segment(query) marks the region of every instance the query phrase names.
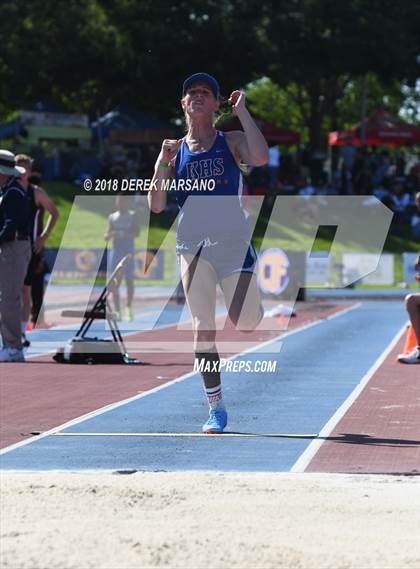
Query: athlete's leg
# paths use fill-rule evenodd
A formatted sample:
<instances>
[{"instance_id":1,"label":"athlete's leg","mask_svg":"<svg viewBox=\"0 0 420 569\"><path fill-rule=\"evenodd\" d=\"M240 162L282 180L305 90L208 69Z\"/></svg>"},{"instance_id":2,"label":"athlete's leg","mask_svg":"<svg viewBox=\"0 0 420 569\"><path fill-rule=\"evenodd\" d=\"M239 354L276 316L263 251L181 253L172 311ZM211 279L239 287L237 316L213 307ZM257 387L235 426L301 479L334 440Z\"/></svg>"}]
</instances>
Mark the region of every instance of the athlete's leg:
<instances>
[{"instance_id":1,"label":"athlete's leg","mask_svg":"<svg viewBox=\"0 0 420 569\"><path fill-rule=\"evenodd\" d=\"M32 302L31 301L31 289L36 269L37 257L34 253L32 253L27 269L24 282L24 285L22 289L22 299L21 320L22 334L24 335L26 330L26 326L28 322L30 315Z\"/></svg>"},{"instance_id":2,"label":"athlete's leg","mask_svg":"<svg viewBox=\"0 0 420 569\"><path fill-rule=\"evenodd\" d=\"M407 310L412 328L417 341L417 346L407 354L400 354L398 357L398 361L405 364L420 364L420 292L406 296L405 301Z\"/></svg>"},{"instance_id":3,"label":"athlete's leg","mask_svg":"<svg viewBox=\"0 0 420 569\"><path fill-rule=\"evenodd\" d=\"M22 322L23 322L27 323L29 319L31 310L31 286L25 285L24 284L22 291Z\"/></svg>"},{"instance_id":4,"label":"athlete's leg","mask_svg":"<svg viewBox=\"0 0 420 569\"><path fill-rule=\"evenodd\" d=\"M215 348L216 331L215 316L217 276L211 264L198 256L194 256L191 254L184 253L180 257L182 280L186 298L186 301L191 313L194 338L194 351L211 351Z\"/></svg>"},{"instance_id":5,"label":"athlete's leg","mask_svg":"<svg viewBox=\"0 0 420 569\"><path fill-rule=\"evenodd\" d=\"M224 278L220 284L225 297L225 301L229 316L234 325L240 330L245 332L254 330L258 326L264 315L264 310L261 303L261 298L255 273L250 272L238 272Z\"/></svg>"},{"instance_id":6,"label":"athlete's leg","mask_svg":"<svg viewBox=\"0 0 420 569\"><path fill-rule=\"evenodd\" d=\"M41 324L45 320L44 315L43 303L44 293L44 272L38 272L34 277L31 289L32 306L31 315L31 320L33 324L36 324L38 320Z\"/></svg>"},{"instance_id":7,"label":"athlete's leg","mask_svg":"<svg viewBox=\"0 0 420 569\"><path fill-rule=\"evenodd\" d=\"M107 259L108 263L108 278L113 272L117 266L122 257L119 251L113 246L109 252L108 250L108 255ZM120 295L120 286L115 286L112 290L112 297L114 306L114 310L116 314L116 319L120 320L121 316Z\"/></svg>"},{"instance_id":8,"label":"athlete's leg","mask_svg":"<svg viewBox=\"0 0 420 569\"><path fill-rule=\"evenodd\" d=\"M129 321L133 321L134 319L134 314L133 312L132 305L134 294L134 278L130 276L126 275L126 280L125 278L127 290L126 311L126 316Z\"/></svg>"},{"instance_id":9,"label":"athlete's leg","mask_svg":"<svg viewBox=\"0 0 420 569\"><path fill-rule=\"evenodd\" d=\"M119 320L121 316L121 308L119 287L115 287L112 294L113 298L114 307L115 313L116 311L117 320Z\"/></svg>"},{"instance_id":10,"label":"athlete's leg","mask_svg":"<svg viewBox=\"0 0 420 569\"><path fill-rule=\"evenodd\" d=\"M416 336L418 345L420 345L420 293L407 295L405 299L407 313L408 311L410 321L413 327L414 332Z\"/></svg>"},{"instance_id":11,"label":"athlete's leg","mask_svg":"<svg viewBox=\"0 0 420 569\"><path fill-rule=\"evenodd\" d=\"M129 249L129 253L132 256L126 267L125 276L126 285L127 289L127 299L126 306L131 308L133 300L134 294L134 268L135 270L134 261L134 250Z\"/></svg>"},{"instance_id":12,"label":"athlete's leg","mask_svg":"<svg viewBox=\"0 0 420 569\"><path fill-rule=\"evenodd\" d=\"M204 387L210 410L210 417L203 427L205 433L222 432L227 422L227 416L222 397L219 357L215 343L216 335L215 313L217 276L211 264L197 256L185 254L180 256L182 280L187 304L191 313L194 338L194 347L196 363L202 376Z\"/></svg>"},{"instance_id":13,"label":"athlete's leg","mask_svg":"<svg viewBox=\"0 0 420 569\"><path fill-rule=\"evenodd\" d=\"M30 346L30 342L26 336L26 331L31 311L31 291L32 287L24 284L22 291L22 298L21 321L22 343L22 347L26 348Z\"/></svg>"},{"instance_id":14,"label":"athlete's leg","mask_svg":"<svg viewBox=\"0 0 420 569\"><path fill-rule=\"evenodd\" d=\"M131 307L133 301L134 293L134 279L130 277L126 277L127 297L127 301L126 305Z\"/></svg>"}]
</instances>

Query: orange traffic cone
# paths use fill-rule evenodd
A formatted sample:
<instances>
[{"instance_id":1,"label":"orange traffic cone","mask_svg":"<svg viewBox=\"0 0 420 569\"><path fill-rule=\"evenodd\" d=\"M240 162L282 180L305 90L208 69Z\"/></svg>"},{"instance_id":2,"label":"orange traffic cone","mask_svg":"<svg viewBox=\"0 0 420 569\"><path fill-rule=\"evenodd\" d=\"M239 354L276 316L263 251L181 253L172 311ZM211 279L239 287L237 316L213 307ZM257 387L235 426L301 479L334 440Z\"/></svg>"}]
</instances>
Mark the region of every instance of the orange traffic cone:
<instances>
[{"instance_id":1,"label":"orange traffic cone","mask_svg":"<svg viewBox=\"0 0 420 569\"><path fill-rule=\"evenodd\" d=\"M406 355L410 353L411 353L418 344L418 343L413 327L411 323L409 323L408 326L406 339L402 355Z\"/></svg>"},{"instance_id":2,"label":"orange traffic cone","mask_svg":"<svg viewBox=\"0 0 420 569\"><path fill-rule=\"evenodd\" d=\"M286 320L286 318L284 314L280 314L280 315L277 320L279 324L283 324Z\"/></svg>"}]
</instances>

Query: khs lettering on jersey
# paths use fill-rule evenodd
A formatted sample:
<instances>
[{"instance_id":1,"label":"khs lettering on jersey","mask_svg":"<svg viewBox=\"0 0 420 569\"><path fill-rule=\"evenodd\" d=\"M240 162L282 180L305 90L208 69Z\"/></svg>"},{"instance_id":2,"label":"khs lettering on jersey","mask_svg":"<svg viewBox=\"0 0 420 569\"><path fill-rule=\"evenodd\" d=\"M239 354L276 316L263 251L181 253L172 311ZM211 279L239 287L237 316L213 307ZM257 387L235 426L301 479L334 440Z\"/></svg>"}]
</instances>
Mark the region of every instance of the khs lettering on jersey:
<instances>
[{"instance_id":1,"label":"khs lettering on jersey","mask_svg":"<svg viewBox=\"0 0 420 569\"><path fill-rule=\"evenodd\" d=\"M214 176L221 176L224 172L224 161L222 156L217 158L211 158L194 161L191 161L186 164L187 174L190 179L207 178Z\"/></svg>"}]
</instances>

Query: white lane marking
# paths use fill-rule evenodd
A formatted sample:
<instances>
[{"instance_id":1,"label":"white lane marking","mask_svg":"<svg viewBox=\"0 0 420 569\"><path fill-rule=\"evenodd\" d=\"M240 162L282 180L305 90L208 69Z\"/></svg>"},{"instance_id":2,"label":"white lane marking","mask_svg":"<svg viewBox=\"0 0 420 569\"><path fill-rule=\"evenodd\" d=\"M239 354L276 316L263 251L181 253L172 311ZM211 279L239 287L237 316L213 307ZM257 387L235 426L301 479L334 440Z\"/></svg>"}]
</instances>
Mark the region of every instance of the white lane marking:
<instances>
[{"instance_id":1,"label":"white lane marking","mask_svg":"<svg viewBox=\"0 0 420 569\"><path fill-rule=\"evenodd\" d=\"M193 433L149 432L137 433L139 432L58 432L51 436L62 437L167 437L171 438L178 437L196 437L203 438L216 437L220 439L228 437L238 437L253 438L257 437L262 438L266 437L270 438L315 438L319 435L315 433L238 433L240 432L232 433L228 432L218 433Z\"/></svg>"},{"instance_id":2,"label":"white lane marking","mask_svg":"<svg viewBox=\"0 0 420 569\"><path fill-rule=\"evenodd\" d=\"M406 324L404 324L382 353L366 373L359 383L320 431L318 439L311 442L289 471L291 472L300 473L304 472L315 455L325 441L324 439L329 436L335 427L361 393L369 381L388 356L399 340L406 329Z\"/></svg>"},{"instance_id":3,"label":"white lane marking","mask_svg":"<svg viewBox=\"0 0 420 569\"><path fill-rule=\"evenodd\" d=\"M0 456L19 448L27 445L75 425L87 420L93 418L159 391L179 382L180 382L198 373L193 370L187 374L147 391L117 402L108 405L83 415L35 436L13 444L0 450ZM324 318L302 326L271 339L264 343L237 354L225 359L231 360L246 353L257 351L263 347L303 331L320 324L324 323L328 319ZM351 307L347 307L335 315L343 315L359 307L362 303L358 303Z\"/></svg>"}]
</instances>

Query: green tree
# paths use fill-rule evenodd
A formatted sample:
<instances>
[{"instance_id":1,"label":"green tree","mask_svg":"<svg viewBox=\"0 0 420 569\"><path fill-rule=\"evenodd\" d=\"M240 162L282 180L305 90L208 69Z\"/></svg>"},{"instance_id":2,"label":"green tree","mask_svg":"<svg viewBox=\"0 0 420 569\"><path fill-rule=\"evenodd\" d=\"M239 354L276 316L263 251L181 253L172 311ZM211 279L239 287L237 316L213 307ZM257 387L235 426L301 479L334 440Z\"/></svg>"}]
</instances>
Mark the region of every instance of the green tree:
<instances>
[{"instance_id":1,"label":"green tree","mask_svg":"<svg viewBox=\"0 0 420 569\"><path fill-rule=\"evenodd\" d=\"M407 0L397 3L390 0L354 0L347 2L337 2L333 0L291 0L287 2L270 0L263 3L261 33L266 50L267 65L265 73L275 83L283 88L294 82L308 99L307 125L312 149L317 150L322 147L322 128L326 116L330 117L330 125L334 128L337 124L338 114L337 103L343 97L350 82L368 73L375 73L382 85L393 86L399 80L412 85L418 73L416 54L420 53L420 4Z\"/></svg>"},{"instance_id":2,"label":"green tree","mask_svg":"<svg viewBox=\"0 0 420 569\"><path fill-rule=\"evenodd\" d=\"M0 98L3 108L10 110L24 107L39 100L47 100L62 104L71 110L88 111L110 91L117 75L118 63L124 55L124 38L110 21L101 3L97 0L49 1L33 0L29 3L22 0L6 1L0 3L0 20L8 24L3 26L0 57Z\"/></svg>"},{"instance_id":3,"label":"green tree","mask_svg":"<svg viewBox=\"0 0 420 569\"><path fill-rule=\"evenodd\" d=\"M69 109L94 113L107 111L117 103L124 102L167 118L179 113L179 109L180 83L185 76L202 68L218 76L226 96L231 89L244 85L261 74L262 59L260 45L255 39L260 17L255 0L242 1L236 0L179 0L74 0L70 2L62 0L4 0L0 5L0 18L8 24L3 27L0 45L0 111L4 109L2 114L32 104L38 100L53 100Z\"/></svg>"},{"instance_id":4,"label":"green tree","mask_svg":"<svg viewBox=\"0 0 420 569\"><path fill-rule=\"evenodd\" d=\"M292 82L284 87L277 86L268 78L264 78L247 86L247 97L251 109L254 113L275 125L295 130L301 133L301 141L305 143L309 141L309 131L308 126L310 107L310 100L304 86ZM362 78L355 78L347 81L336 101L335 116L325 114L321 128L321 133L324 139L329 131L348 128L361 120ZM383 85L375 74L369 73L366 111L366 115L381 107L387 107L396 116L405 103L411 100L408 95L409 92L413 99L407 109L408 117L410 109L415 109L414 90L407 90L405 85L397 81L389 85Z\"/></svg>"},{"instance_id":5,"label":"green tree","mask_svg":"<svg viewBox=\"0 0 420 569\"><path fill-rule=\"evenodd\" d=\"M317 150L322 144L324 130L339 124L338 118L345 113L344 101L351 101L350 93L366 73L374 74L380 85L394 91L395 85L403 82L410 89L418 72L416 56L420 53L420 5L410 0L347 0L207 0L30 0L3 0L0 4L0 17L3 24L0 45L0 114L4 116L39 100L51 100L73 111L84 111L92 114L107 111L118 103L124 102L167 119L179 115L180 83L185 76L198 70L206 70L219 78L225 97L233 89L267 76L280 88L277 103L282 110L289 106L291 116L283 124L293 127L301 123L307 130L312 147ZM287 112L279 111L285 119Z\"/></svg>"}]
</instances>

